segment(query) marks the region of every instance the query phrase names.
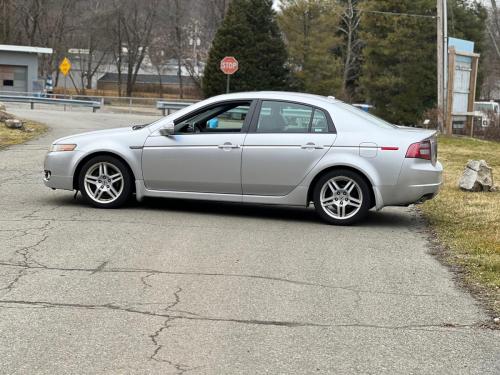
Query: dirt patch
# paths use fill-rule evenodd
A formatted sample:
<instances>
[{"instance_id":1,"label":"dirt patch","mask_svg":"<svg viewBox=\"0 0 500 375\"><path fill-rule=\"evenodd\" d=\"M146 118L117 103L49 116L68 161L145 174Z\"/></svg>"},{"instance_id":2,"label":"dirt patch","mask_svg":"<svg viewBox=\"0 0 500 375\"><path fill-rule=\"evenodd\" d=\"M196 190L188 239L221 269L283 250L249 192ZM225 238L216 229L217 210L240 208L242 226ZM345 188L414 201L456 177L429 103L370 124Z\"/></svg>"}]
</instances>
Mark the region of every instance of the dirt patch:
<instances>
[{"instance_id":1,"label":"dirt patch","mask_svg":"<svg viewBox=\"0 0 500 375\"><path fill-rule=\"evenodd\" d=\"M0 123L0 149L13 145L23 143L30 140L38 137L43 134L48 130L47 126L36 122L30 121L25 121L24 128L22 129L12 129L8 128L2 123Z\"/></svg>"}]
</instances>

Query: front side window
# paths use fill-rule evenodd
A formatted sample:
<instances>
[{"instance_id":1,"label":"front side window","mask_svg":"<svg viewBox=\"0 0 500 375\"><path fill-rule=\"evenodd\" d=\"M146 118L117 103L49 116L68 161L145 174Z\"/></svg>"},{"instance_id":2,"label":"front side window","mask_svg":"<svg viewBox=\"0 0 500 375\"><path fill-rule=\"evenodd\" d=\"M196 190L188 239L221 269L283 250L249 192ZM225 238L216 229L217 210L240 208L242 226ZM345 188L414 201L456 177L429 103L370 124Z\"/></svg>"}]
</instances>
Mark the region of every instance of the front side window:
<instances>
[{"instance_id":1,"label":"front side window","mask_svg":"<svg viewBox=\"0 0 500 375\"><path fill-rule=\"evenodd\" d=\"M183 119L180 123L176 124L176 133L180 134L201 133L238 133L242 131L246 118L250 109L250 102L239 102L235 103L226 103L215 106L198 113L190 117Z\"/></svg>"},{"instance_id":2,"label":"front side window","mask_svg":"<svg viewBox=\"0 0 500 375\"><path fill-rule=\"evenodd\" d=\"M262 104L258 120L256 132L259 133L308 133L314 109L308 106L299 104L285 102L271 101L263 101Z\"/></svg>"}]
</instances>

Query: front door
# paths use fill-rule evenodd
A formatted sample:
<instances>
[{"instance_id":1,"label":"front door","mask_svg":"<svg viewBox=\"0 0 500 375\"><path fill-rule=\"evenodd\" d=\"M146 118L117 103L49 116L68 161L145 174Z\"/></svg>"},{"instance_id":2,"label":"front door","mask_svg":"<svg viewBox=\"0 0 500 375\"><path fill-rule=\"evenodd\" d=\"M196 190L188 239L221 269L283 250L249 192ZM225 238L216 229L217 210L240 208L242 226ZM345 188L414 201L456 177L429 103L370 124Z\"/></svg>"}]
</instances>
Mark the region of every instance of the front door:
<instances>
[{"instance_id":1,"label":"front door","mask_svg":"<svg viewBox=\"0 0 500 375\"><path fill-rule=\"evenodd\" d=\"M324 110L301 104L283 101L261 101L259 114L253 124L245 140L242 158L242 175L243 195L283 196L289 194L305 177L326 153L333 144L336 137L330 117Z\"/></svg>"},{"instance_id":2,"label":"front door","mask_svg":"<svg viewBox=\"0 0 500 375\"><path fill-rule=\"evenodd\" d=\"M146 188L152 190L232 194L241 194L241 161L242 147L250 119L249 115L252 102L246 101L219 103L186 116L176 121L174 135L166 136L155 134L148 138L144 146L142 162L143 166L143 174Z\"/></svg>"}]
</instances>

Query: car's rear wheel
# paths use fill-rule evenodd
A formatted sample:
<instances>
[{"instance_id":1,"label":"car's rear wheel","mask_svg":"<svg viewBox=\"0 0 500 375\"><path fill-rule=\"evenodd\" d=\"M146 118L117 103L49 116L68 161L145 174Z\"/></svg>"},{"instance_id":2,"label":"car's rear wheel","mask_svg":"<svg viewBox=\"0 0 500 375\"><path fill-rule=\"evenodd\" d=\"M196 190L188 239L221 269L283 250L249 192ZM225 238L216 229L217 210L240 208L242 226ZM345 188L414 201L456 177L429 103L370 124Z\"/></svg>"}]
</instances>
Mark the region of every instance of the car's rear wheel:
<instances>
[{"instance_id":1,"label":"car's rear wheel","mask_svg":"<svg viewBox=\"0 0 500 375\"><path fill-rule=\"evenodd\" d=\"M82 168L79 177L79 188L85 200L94 207L103 208L115 208L121 206L127 201L131 194L132 190L132 180L131 175L126 165L118 159L112 156L104 155L94 157L85 163Z\"/></svg>"},{"instance_id":2,"label":"car's rear wheel","mask_svg":"<svg viewBox=\"0 0 500 375\"><path fill-rule=\"evenodd\" d=\"M350 170L335 170L326 174L319 179L314 187L313 198L316 211L322 219L331 224L340 225L349 225L357 222L365 217L370 207L370 188L363 178L357 173Z\"/></svg>"}]
</instances>

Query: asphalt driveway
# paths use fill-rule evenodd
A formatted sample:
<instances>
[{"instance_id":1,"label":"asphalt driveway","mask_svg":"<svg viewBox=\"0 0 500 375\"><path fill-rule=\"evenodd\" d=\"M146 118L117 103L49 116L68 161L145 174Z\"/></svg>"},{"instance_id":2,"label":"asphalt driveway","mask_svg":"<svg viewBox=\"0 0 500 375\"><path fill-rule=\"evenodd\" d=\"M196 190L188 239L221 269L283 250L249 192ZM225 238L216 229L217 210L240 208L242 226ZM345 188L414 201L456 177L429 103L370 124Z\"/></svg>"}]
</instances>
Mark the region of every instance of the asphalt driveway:
<instances>
[{"instance_id":1,"label":"asphalt driveway","mask_svg":"<svg viewBox=\"0 0 500 375\"><path fill-rule=\"evenodd\" d=\"M87 207L80 199L74 200L71 192L48 190L42 183L42 161L51 140L72 133L153 121L154 117L50 110L30 110L14 107L14 114L48 124L52 130L41 139L0 151L0 373L17 374L308 374L345 373L500 374L500 332L482 327L488 317L468 294L455 286L452 274L432 257L423 226L412 209L387 209L370 215L365 224L354 227L332 227L319 222L312 209L305 209L167 200L149 200L117 210L98 210Z\"/></svg>"}]
</instances>

